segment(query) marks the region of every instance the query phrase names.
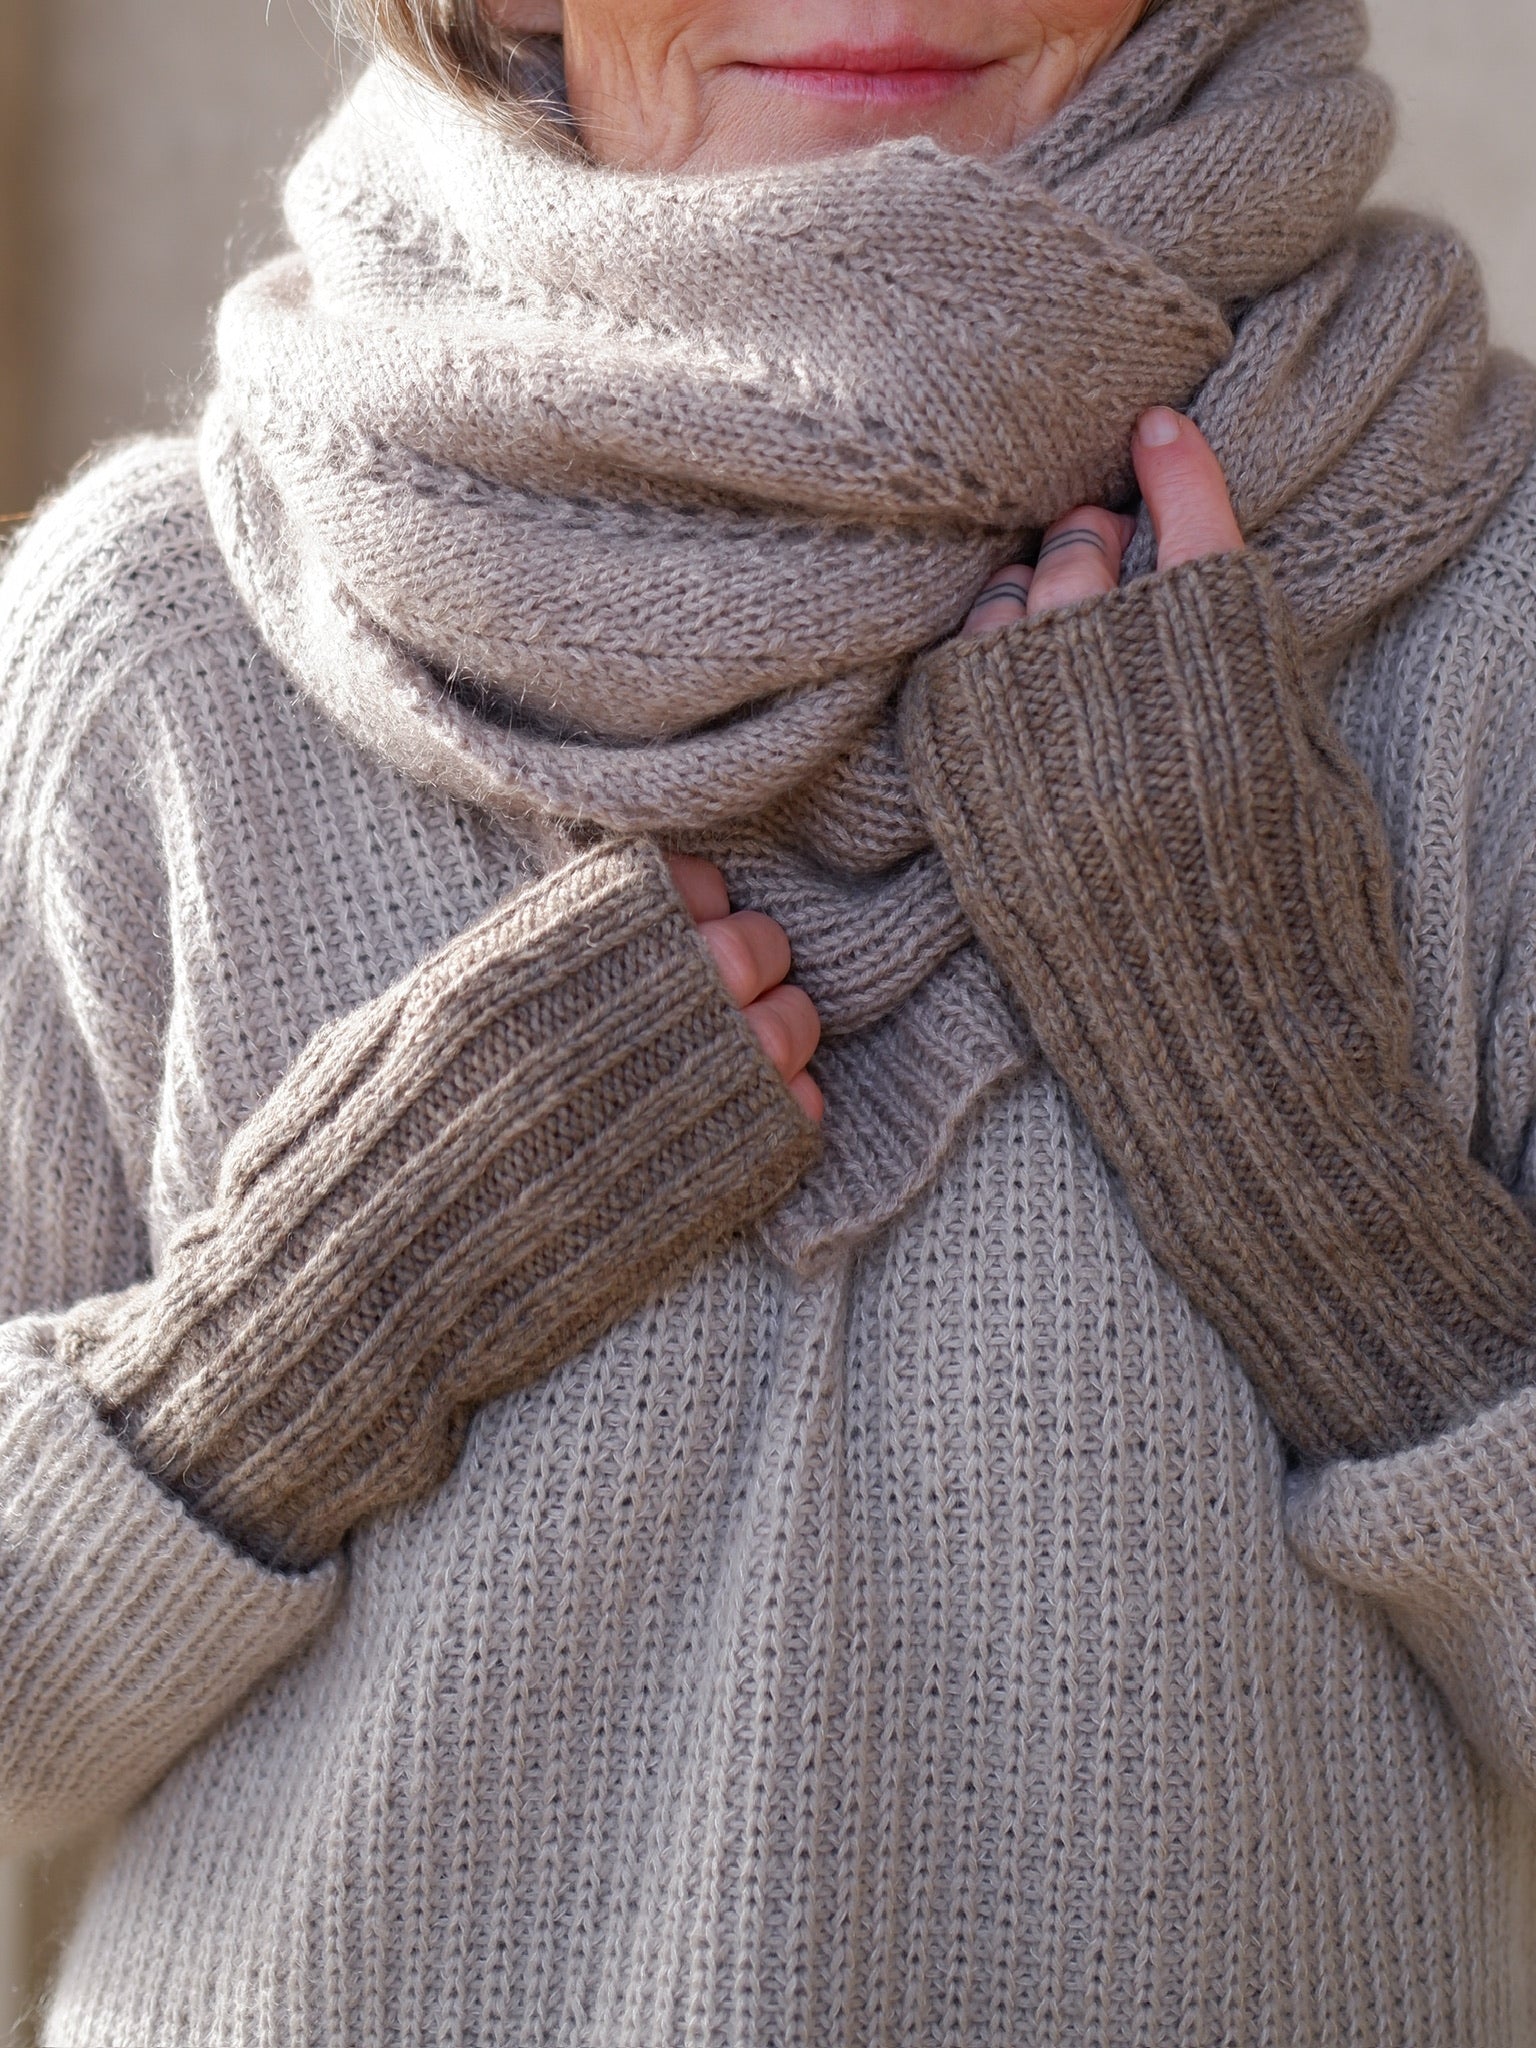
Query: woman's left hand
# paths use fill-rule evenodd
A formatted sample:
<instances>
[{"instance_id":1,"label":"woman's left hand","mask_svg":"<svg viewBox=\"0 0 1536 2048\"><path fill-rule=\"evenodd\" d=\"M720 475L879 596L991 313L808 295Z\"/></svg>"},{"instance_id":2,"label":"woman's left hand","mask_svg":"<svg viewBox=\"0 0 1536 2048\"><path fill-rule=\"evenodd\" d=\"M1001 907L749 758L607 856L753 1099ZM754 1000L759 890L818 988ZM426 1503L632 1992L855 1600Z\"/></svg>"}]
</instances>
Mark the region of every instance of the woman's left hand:
<instances>
[{"instance_id":1,"label":"woman's left hand","mask_svg":"<svg viewBox=\"0 0 1536 2048\"><path fill-rule=\"evenodd\" d=\"M1135 460L1167 570L1111 595L1124 529L1099 510L1057 524L1095 534L1047 552L1020 610L1051 615L971 649L952 641L915 667L902 706L901 743L914 794L963 912L1056 1077L1075 1101L1154 1256L1240 1359L1281 1435L1309 1461L1378 1458L1424 1444L1530 1384L1536 1348L1536 1234L1497 1179L1467 1154L1464 1134L1413 1059L1413 1004L1399 949L1391 849L1370 783L1339 731L1273 569L1258 549L1244 553L1217 462L1188 421L1168 435L1160 412L1140 423Z\"/></svg>"},{"instance_id":2,"label":"woman's left hand","mask_svg":"<svg viewBox=\"0 0 1536 2048\"><path fill-rule=\"evenodd\" d=\"M1134 468L1158 538L1160 572L1206 556L1238 552L1245 546L1221 466L1201 432L1190 420L1168 408L1156 408L1141 417L1133 445ZM963 637L985 634L1062 607L1108 593L1118 586L1123 552L1134 531L1134 520L1101 507L1080 507L1054 524L1043 539L1036 568L1014 564L998 572L980 594L962 629Z\"/></svg>"}]
</instances>

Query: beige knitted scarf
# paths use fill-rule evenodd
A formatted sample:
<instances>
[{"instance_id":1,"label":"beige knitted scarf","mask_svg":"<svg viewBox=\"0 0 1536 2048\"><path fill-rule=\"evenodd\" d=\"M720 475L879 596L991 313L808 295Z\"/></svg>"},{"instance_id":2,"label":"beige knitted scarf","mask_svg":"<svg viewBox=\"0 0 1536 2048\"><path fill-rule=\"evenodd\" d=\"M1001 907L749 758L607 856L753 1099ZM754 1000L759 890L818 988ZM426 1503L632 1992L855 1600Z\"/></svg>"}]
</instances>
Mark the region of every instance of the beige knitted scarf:
<instances>
[{"instance_id":1,"label":"beige knitted scarf","mask_svg":"<svg viewBox=\"0 0 1536 2048\"><path fill-rule=\"evenodd\" d=\"M1128 448L1137 414L1154 401L1187 407L1225 461L1243 528L1270 558L1319 665L1469 541L1518 477L1536 435L1536 386L1523 366L1490 355L1475 266L1446 230L1357 210L1390 142L1388 94L1358 67L1366 34L1357 0L1169 0L1053 123L1004 161L969 161L916 141L804 166L711 177L622 174L592 165L561 114L557 47L533 45L512 77L506 122L487 121L386 66L369 74L294 171L286 204L295 247L232 292L219 322L219 381L203 427L204 479L222 545L246 602L290 675L359 742L455 798L494 808L546 849L592 831L647 832L721 857L737 898L779 916L825 1024L826 1158L769 1230L779 1254L801 1264L867 1235L929 1182L977 1096L1030 1062L1032 1042L971 937L909 792L893 705L912 660L956 630L984 577L1076 502L1129 500ZM1152 566L1145 520L1125 573Z\"/></svg>"}]
</instances>

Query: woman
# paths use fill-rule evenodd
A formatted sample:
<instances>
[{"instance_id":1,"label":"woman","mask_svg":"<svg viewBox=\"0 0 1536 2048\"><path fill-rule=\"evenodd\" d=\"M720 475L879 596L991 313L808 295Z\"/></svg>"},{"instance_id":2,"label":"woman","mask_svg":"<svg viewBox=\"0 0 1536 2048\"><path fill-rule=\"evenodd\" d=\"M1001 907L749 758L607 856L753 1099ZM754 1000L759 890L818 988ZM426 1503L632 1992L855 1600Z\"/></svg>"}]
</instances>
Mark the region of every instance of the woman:
<instances>
[{"instance_id":1,"label":"woman","mask_svg":"<svg viewBox=\"0 0 1536 2048\"><path fill-rule=\"evenodd\" d=\"M1529 2038L1520 1878L1536 1771L1536 1262L1522 1198L1536 1178L1536 392L1525 368L1488 355L1476 273L1442 230L1358 213L1390 125L1348 0L971 0L964 5L571 0L560 20L379 0L372 23L392 44L290 182L292 249L230 295L200 435L116 453L35 521L4 581L4 1172L0 1787L13 1843L126 1816L63 1966L52 2043L627 2041L1510 2044Z\"/></svg>"}]
</instances>

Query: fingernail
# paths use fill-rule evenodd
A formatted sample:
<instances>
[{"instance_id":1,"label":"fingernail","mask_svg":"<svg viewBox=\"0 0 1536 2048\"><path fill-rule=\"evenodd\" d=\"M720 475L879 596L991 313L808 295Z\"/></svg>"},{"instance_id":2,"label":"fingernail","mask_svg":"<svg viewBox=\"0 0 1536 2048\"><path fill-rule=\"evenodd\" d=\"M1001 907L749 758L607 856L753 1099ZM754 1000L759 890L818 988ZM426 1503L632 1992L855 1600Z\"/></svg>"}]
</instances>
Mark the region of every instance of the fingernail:
<instances>
[{"instance_id":1,"label":"fingernail","mask_svg":"<svg viewBox=\"0 0 1536 2048\"><path fill-rule=\"evenodd\" d=\"M1142 445L1149 448L1160 448L1170 446L1179 438L1181 430L1180 416L1170 408L1158 407L1145 413L1138 424L1137 435Z\"/></svg>"}]
</instances>

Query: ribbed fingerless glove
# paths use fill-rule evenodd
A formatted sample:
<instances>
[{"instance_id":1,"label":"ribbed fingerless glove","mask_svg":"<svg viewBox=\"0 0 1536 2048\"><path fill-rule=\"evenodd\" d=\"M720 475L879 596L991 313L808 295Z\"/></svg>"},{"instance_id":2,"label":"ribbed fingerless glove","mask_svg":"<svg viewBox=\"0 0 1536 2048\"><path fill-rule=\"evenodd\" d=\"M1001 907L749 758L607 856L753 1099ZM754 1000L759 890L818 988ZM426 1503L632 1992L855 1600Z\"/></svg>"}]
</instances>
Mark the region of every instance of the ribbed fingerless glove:
<instances>
[{"instance_id":1,"label":"ribbed fingerless glove","mask_svg":"<svg viewBox=\"0 0 1536 2048\"><path fill-rule=\"evenodd\" d=\"M364 1518L428 1494L452 1468L469 1412L560 1364L679 1273L774 1208L816 1156L819 1140L731 1004L654 848L628 845L587 854L506 903L379 999L320 1033L276 1092L230 1143L213 1207L178 1235L152 1284L75 1309L65 1321L65 1356L145 1464L203 1517L267 1560L300 1567L325 1555Z\"/></svg>"},{"instance_id":2,"label":"ribbed fingerless glove","mask_svg":"<svg viewBox=\"0 0 1536 2048\"><path fill-rule=\"evenodd\" d=\"M1467 1158L1435 1094L1410 1066L1411 1012L1394 931L1390 858L1370 791L1299 663L1283 601L1260 559L1241 554L1202 562L982 640L947 644L913 677L904 707L904 743L916 791L965 910L1115 1169L1150 1248L1232 1346L1288 1440L1311 1457L1382 1453L1427 1438L1536 1375L1536 1232L1496 1180Z\"/></svg>"}]
</instances>

